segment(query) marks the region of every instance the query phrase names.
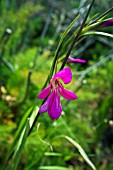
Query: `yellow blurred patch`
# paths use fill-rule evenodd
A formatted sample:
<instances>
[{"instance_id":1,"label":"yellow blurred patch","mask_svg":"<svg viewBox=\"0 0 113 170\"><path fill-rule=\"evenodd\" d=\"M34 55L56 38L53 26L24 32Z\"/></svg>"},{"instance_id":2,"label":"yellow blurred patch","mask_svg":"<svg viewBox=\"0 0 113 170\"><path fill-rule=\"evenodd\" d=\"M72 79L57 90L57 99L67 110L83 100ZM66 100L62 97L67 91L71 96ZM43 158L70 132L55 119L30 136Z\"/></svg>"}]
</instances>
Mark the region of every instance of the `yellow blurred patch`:
<instances>
[{"instance_id":1,"label":"yellow blurred patch","mask_svg":"<svg viewBox=\"0 0 113 170\"><path fill-rule=\"evenodd\" d=\"M44 57L48 57L49 56L51 52L48 50L46 51L44 51L43 55Z\"/></svg>"},{"instance_id":2,"label":"yellow blurred patch","mask_svg":"<svg viewBox=\"0 0 113 170\"><path fill-rule=\"evenodd\" d=\"M1 85L0 90L2 94L6 94L7 92L4 86L2 86Z\"/></svg>"}]
</instances>

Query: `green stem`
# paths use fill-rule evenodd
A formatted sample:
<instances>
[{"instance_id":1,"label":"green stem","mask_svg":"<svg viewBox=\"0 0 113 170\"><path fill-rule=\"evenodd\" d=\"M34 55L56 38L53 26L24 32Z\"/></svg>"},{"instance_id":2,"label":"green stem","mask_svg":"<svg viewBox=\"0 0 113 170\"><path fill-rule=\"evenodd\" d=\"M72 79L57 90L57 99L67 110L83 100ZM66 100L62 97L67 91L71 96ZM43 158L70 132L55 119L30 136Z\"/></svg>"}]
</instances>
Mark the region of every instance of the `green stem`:
<instances>
[{"instance_id":1,"label":"green stem","mask_svg":"<svg viewBox=\"0 0 113 170\"><path fill-rule=\"evenodd\" d=\"M92 7L95 0L92 0L92 1L89 8L87 13L81 25L79 30L78 31L78 32L74 38L74 39L69 49L66 54L64 61L61 66L60 70L62 70L64 67L71 52L74 46L77 41L82 30L88 17L90 11Z\"/></svg>"},{"instance_id":2,"label":"green stem","mask_svg":"<svg viewBox=\"0 0 113 170\"><path fill-rule=\"evenodd\" d=\"M104 13L91 23L88 25L91 25L97 22L98 22L99 19L103 18L112 11L113 11L113 7L111 8Z\"/></svg>"}]
</instances>

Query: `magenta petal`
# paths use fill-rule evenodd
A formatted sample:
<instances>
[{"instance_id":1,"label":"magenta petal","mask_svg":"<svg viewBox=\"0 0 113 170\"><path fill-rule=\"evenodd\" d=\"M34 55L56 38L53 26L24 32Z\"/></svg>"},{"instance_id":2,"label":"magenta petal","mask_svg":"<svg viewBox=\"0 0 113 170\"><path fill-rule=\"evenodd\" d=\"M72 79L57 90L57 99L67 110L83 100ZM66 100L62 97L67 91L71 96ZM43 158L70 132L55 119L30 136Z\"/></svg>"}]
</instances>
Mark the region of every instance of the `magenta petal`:
<instances>
[{"instance_id":1,"label":"magenta petal","mask_svg":"<svg viewBox=\"0 0 113 170\"><path fill-rule=\"evenodd\" d=\"M43 113L48 111L49 106L53 104L52 103L54 96L53 91L52 93L44 103L40 108L39 113Z\"/></svg>"},{"instance_id":2,"label":"magenta petal","mask_svg":"<svg viewBox=\"0 0 113 170\"><path fill-rule=\"evenodd\" d=\"M69 57L67 61L69 62L78 63L86 63L86 60L81 59L77 59Z\"/></svg>"},{"instance_id":3,"label":"magenta petal","mask_svg":"<svg viewBox=\"0 0 113 170\"><path fill-rule=\"evenodd\" d=\"M44 99L45 98L49 95L50 91L50 84L48 87L44 89L39 93L37 97L40 99Z\"/></svg>"},{"instance_id":4,"label":"magenta petal","mask_svg":"<svg viewBox=\"0 0 113 170\"><path fill-rule=\"evenodd\" d=\"M52 79L59 78L65 83L63 84L67 84L71 82L72 78L72 73L70 68L64 68L64 69L55 74Z\"/></svg>"},{"instance_id":5,"label":"magenta petal","mask_svg":"<svg viewBox=\"0 0 113 170\"><path fill-rule=\"evenodd\" d=\"M39 113L43 113L48 111L48 101L49 97L40 108Z\"/></svg>"},{"instance_id":6,"label":"magenta petal","mask_svg":"<svg viewBox=\"0 0 113 170\"><path fill-rule=\"evenodd\" d=\"M72 91L66 90L59 82L59 91L62 97L63 97L68 100L76 100L78 98L75 93L71 92Z\"/></svg>"},{"instance_id":7,"label":"magenta petal","mask_svg":"<svg viewBox=\"0 0 113 170\"><path fill-rule=\"evenodd\" d=\"M54 93L54 99L51 106L49 104L48 113L49 115L52 120L57 119L60 117L62 110L62 108L60 102L60 98L57 92L55 90Z\"/></svg>"}]
</instances>

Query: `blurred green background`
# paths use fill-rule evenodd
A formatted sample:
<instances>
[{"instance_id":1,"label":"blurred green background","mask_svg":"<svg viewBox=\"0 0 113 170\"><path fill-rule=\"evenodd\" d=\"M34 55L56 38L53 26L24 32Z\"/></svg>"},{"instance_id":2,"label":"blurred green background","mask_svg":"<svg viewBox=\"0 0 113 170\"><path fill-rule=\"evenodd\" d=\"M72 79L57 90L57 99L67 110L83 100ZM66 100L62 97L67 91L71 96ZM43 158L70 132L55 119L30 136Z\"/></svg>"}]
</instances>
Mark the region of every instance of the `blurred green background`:
<instances>
[{"instance_id":1,"label":"blurred green background","mask_svg":"<svg viewBox=\"0 0 113 170\"><path fill-rule=\"evenodd\" d=\"M76 93L79 99L75 101L68 101L61 99L63 110L63 115L56 121L51 121L46 112L41 115L25 145L19 165L18 170L42 170L46 169L51 170L86 170L91 169L86 163L74 146L65 139L60 136L65 135L69 136L81 145L98 170L113 170L113 59L113 39L106 37L93 35L87 37L73 49L71 56L87 60L87 63L82 65L78 64L71 64L67 66L72 68L73 76L73 80L71 84L66 87ZM0 3L0 169L1 169L8 150L14 139L14 135L17 130L22 119L26 111L33 105L37 95L41 90L45 82L49 72L53 58L55 50L62 34L76 16L79 11L80 13L80 18L75 25L68 37L77 29L81 22L91 1L87 0L45 0L1 0ZM111 7L113 4L112 0L96 0L91 11L89 18L96 14L100 15ZM113 27L108 27L100 30L113 34ZM65 54L69 46L62 51ZM37 99L38 106L40 106L41 101ZM108 15L108 17L113 17L113 12Z\"/></svg>"}]
</instances>

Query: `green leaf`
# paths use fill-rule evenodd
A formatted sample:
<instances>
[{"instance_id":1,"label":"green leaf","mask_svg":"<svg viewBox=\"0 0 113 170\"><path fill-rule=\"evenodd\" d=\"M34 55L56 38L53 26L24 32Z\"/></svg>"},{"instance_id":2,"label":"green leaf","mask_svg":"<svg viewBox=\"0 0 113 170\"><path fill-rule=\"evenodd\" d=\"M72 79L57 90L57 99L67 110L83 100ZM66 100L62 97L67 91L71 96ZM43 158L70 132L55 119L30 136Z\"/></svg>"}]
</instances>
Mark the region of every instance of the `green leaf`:
<instances>
[{"instance_id":1,"label":"green leaf","mask_svg":"<svg viewBox=\"0 0 113 170\"><path fill-rule=\"evenodd\" d=\"M18 140L19 136L20 136L24 126L25 126L26 121L30 114L31 114L33 110L32 106L25 114L23 118L17 131L14 137L14 140L10 148L9 149L9 150L6 157L5 162L3 167L7 166L6 165L6 164L14 150L14 148ZM5 168L3 168L3 169L4 169Z\"/></svg>"},{"instance_id":2,"label":"green leaf","mask_svg":"<svg viewBox=\"0 0 113 170\"><path fill-rule=\"evenodd\" d=\"M58 166L42 166L38 169L41 170L69 170L69 168Z\"/></svg>"},{"instance_id":3,"label":"green leaf","mask_svg":"<svg viewBox=\"0 0 113 170\"><path fill-rule=\"evenodd\" d=\"M62 154L61 153L51 152L45 152L44 155L47 156L62 156Z\"/></svg>"},{"instance_id":4,"label":"green leaf","mask_svg":"<svg viewBox=\"0 0 113 170\"><path fill-rule=\"evenodd\" d=\"M25 126L21 134L18 142L16 147L15 148L15 149L12 162L12 167L13 165L12 170L16 170L21 156L23 149L25 143L31 127L32 127L34 121L38 113L39 109L40 108L36 106L30 118L28 118Z\"/></svg>"},{"instance_id":5,"label":"green leaf","mask_svg":"<svg viewBox=\"0 0 113 170\"><path fill-rule=\"evenodd\" d=\"M68 136L65 136L66 139L76 147L84 159L89 165L93 170L96 170L96 168L90 160L87 155L83 149L78 143Z\"/></svg>"},{"instance_id":6,"label":"green leaf","mask_svg":"<svg viewBox=\"0 0 113 170\"><path fill-rule=\"evenodd\" d=\"M108 37L113 38L113 35L108 33L103 32L91 31L92 32L88 32L82 35L85 35L83 36L92 35L100 35Z\"/></svg>"},{"instance_id":7,"label":"green leaf","mask_svg":"<svg viewBox=\"0 0 113 170\"><path fill-rule=\"evenodd\" d=\"M112 7L109 9L100 16L94 20L91 24L95 23L99 21L102 21L109 13L113 11L113 7Z\"/></svg>"},{"instance_id":8,"label":"green leaf","mask_svg":"<svg viewBox=\"0 0 113 170\"><path fill-rule=\"evenodd\" d=\"M21 135L17 145L15 149L14 155L13 155L12 170L16 170L21 156L21 154L23 150L24 145L29 131L30 129L30 123L28 118L27 121L27 122L25 127Z\"/></svg>"},{"instance_id":9,"label":"green leaf","mask_svg":"<svg viewBox=\"0 0 113 170\"><path fill-rule=\"evenodd\" d=\"M72 27L79 18L81 16L78 14L77 16L73 21L67 28L63 34L61 38L57 48L55 52L55 58L57 54L66 36Z\"/></svg>"},{"instance_id":10,"label":"green leaf","mask_svg":"<svg viewBox=\"0 0 113 170\"><path fill-rule=\"evenodd\" d=\"M50 76L51 78L54 70L54 69L58 56L60 50L63 42L66 36L72 27L78 19L80 15L78 14L74 20L72 22L67 28L63 34L61 38L59 43L55 52L53 63L50 71Z\"/></svg>"}]
</instances>

